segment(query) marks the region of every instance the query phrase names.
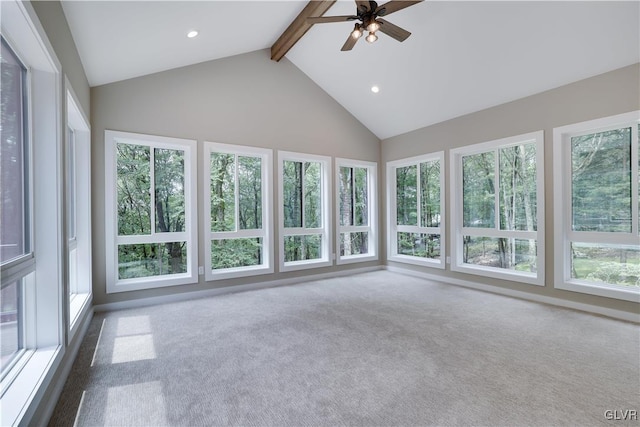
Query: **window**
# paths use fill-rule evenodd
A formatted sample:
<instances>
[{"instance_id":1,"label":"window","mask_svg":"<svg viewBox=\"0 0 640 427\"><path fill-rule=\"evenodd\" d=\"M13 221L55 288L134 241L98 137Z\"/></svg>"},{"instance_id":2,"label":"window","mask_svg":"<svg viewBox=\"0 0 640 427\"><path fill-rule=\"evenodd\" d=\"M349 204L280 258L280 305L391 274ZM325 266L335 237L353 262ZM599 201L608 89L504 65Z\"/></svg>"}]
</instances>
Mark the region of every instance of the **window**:
<instances>
[{"instance_id":1,"label":"window","mask_svg":"<svg viewBox=\"0 0 640 427\"><path fill-rule=\"evenodd\" d=\"M638 182L639 178L638 135L640 128L640 111L576 124L554 129L554 156L555 162L554 177L556 190L555 198L556 254L555 284L557 288L634 301L640 301L640 254Z\"/></svg>"},{"instance_id":2,"label":"window","mask_svg":"<svg viewBox=\"0 0 640 427\"><path fill-rule=\"evenodd\" d=\"M544 286L544 230L543 181L543 131L532 133L469 146L451 150L452 180L452 192L457 195L452 200L454 231L452 235L452 270Z\"/></svg>"},{"instance_id":3,"label":"window","mask_svg":"<svg viewBox=\"0 0 640 427\"><path fill-rule=\"evenodd\" d=\"M273 272L271 213L272 187L272 154L271 150L206 142L205 147L204 165L205 175L205 191L206 233L207 237L205 247L207 280L269 273Z\"/></svg>"},{"instance_id":4,"label":"window","mask_svg":"<svg viewBox=\"0 0 640 427\"><path fill-rule=\"evenodd\" d=\"M62 361L66 298L64 293L63 268L64 228L62 196L64 192L63 154L62 89L61 67L41 29L31 2L0 1L2 20L0 47L1 100L0 113L0 244L0 340L2 347L0 358L0 425L16 425L28 423L25 414L32 414L42 398L42 392L51 385L52 375L46 375Z\"/></svg>"},{"instance_id":5,"label":"window","mask_svg":"<svg viewBox=\"0 0 640 427\"><path fill-rule=\"evenodd\" d=\"M91 269L91 212L90 207L91 201L90 178L91 174L90 133L87 119L83 116L67 80L67 113L66 158L65 164L66 174L66 200L67 268L68 299L69 307L69 319L68 326L74 335L76 322L83 310L90 302L92 278Z\"/></svg>"},{"instance_id":6,"label":"window","mask_svg":"<svg viewBox=\"0 0 640 427\"><path fill-rule=\"evenodd\" d=\"M388 247L389 260L440 268L445 268L444 213L444 151L432 154L399 160L387 163L388 209L389 226Z\"/></svg>"},{"instance_id":7,"label":"window","mask_svg":"<svg viewBox=\"0 0 640 427\"><path fill-rule=\"evenodd\" d=\"M0 372L3 378L24 347L24 311L23 302L24 294L23 277L34 271L31 237L32 231L30 209L30 156L28 132L27 71L25 66L8 44L6 40L1 38L1 121L2 141L0 161L1 184L0 189L0 264L2 268L0 299L0 340L2 347L0 357Z\"/></svg>"},{"instance_id":8,"label":"window","mask_svg":"<svg viewBox=\"0 0 640 427\"><path fill-rule=\"evenodd\" d=\"M377 259L377 172L377 163L342 159L336 159L336 182L338 187L336 204L339 226L337 230L338 254L337 263L359 262Z\"/></svg>"},{"instance_id":9,"label":"window","mask_svg":"<svg viewBox=\"0 0 640 427\"><path fill-rule=\"evenodd\" d=\"M283 152L279 152L279 171L280 259L281 271L286 271L332 265L330 251L331 245L329 232L331 225L330 217L329 180L331 163L329 157Z\"/></svg>"},{"instance_id":10,"label":"window","mask_svg":"<svg viewBox=\"0 0 640 427\"><path fill-rule=\"evenodd\" d=\"M107 292L114 292L193 283L197 282L197 246L195 182L196 178L196 141L111 131L105 131L106 193L107 272Z\"/></svg>"}]
</instances>

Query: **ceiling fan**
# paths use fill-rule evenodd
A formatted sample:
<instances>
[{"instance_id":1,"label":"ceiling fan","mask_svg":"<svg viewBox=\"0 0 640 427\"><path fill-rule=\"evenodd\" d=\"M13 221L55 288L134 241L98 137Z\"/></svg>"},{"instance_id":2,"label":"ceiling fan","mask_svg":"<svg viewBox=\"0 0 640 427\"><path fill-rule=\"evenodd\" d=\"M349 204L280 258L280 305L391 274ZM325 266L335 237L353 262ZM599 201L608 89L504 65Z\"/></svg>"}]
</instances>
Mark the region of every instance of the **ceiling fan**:
<instances>
[{"instance_id":1,"label":"ceiling fan","mask_svg":"<svg viewBox=\"0 0 640 427\"><path fill-rule=\"evenodd\" d=\"M352 21L357 21L354 28L341 50L348 51L352 49L366 30L370 33L364 38L371 43L375 42L378 38L375 32L380 31L401 42L407 39L411 33L381 18L395 12L423 1L419 0L408 1L402 0L392 0L380 6L374 1L360 1L356 0L357 10L356 15L341 16L311 17L307 18L307 22L311 24Z\"/></svg>"}]
</instances>

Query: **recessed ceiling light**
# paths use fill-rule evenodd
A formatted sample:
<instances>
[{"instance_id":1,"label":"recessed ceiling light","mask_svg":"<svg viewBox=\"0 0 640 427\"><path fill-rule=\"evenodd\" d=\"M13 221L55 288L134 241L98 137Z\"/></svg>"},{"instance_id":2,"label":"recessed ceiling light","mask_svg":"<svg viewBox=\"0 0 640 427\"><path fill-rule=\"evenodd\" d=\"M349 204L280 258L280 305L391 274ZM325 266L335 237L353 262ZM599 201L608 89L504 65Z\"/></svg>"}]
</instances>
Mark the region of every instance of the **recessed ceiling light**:
<instances>
[{"instance_id":1,"label":"recessed ceiling light","mask_svg":"<svg viewBox=\"0 0 640 427\"><path fill-rule=\"evenodd\" d=\"M188 32L187 35L188 38L193 38L197 36L199 34L197 30L192 30Z\"/></svg>"},{"instance_id":2,"label":"recessed ceiling light","mask_svg":"<svg viewBox=\"0 0 640 427\"><path fill-rule=\"evenodd\" d=\"M374 93L378 93L380 90L378 86L375 85L371 87L371 91Z\"/></svg>"}]
</instances>

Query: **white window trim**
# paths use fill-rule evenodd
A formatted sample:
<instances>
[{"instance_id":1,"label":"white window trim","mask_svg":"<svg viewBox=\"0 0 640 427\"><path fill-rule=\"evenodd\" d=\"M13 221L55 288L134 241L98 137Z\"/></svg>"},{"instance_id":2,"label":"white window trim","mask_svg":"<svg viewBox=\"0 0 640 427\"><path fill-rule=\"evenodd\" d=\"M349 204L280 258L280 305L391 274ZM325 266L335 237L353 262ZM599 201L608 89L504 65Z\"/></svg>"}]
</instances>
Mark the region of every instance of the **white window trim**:
<instances>
[{"instance_id":1,"label":"white window trim","mask_svg":"<svg viewBox=\"0 0 640 427\"><path fill-rule=\"evenodd\" d=\"M3 280L9 280L5 273L11 275L15 279L24 278L24 350L0 383L0 425L15 425L29 421L35 408L41 401L43 389L51 384L52 377L63 352L64 324L63 308L64 300L64 285L62 272L64 248L62 190L63 183L62 154L63 133L62 118L62 89L61 66L30 2L12 1L1 1L0 5L2 17L0 24L2 34L27 67L29 75L27 93L29 101L29 151L31 158L29 183L30 221L33 225L31 236L33 253L7 265L2 272Z\"/></svg>"},{"instance_id":2,"label":"white window trim","mask_svg":"<svg viewBox=\"0 0 640 427\"><path fill-rule=\"evenodd\" d=\"M640 121L640 110L627 113L554 128L553 139L554 167L553 171L554 181L554 222L555 234L554 250L555 256L554 279L554 288L635 302L640 302L640 292L632 289L571 278L571 261L569 253L571 241L578 241L582 243L605 243L638 246L638 210L632 210L632 233L614 233L620 236L612 236L613 233L589 232L575 232L571 230L571 207L569 203L571 199L571 167L570 138L577 135L616 129L628 126L632 128L631 156L637 160L631 162L632 186L632 206L638 206L633 204L634 197L638 197L638 180L633 178L638 177L638 144L632 141L638 141L638 125Z\"/></svg>"},{"instance_id":3,"label":"white window trim","mask_svg":"<svg viewBox=\"0 0 640 427\"><path fill-rule=\"evenodd\" d=\"M335 179L336 197L335 201L336 211L336 264L345 264L378 260L378 225L377 214L378 210L377 175L377 163L365 161L340 158L336 158L335 175ZM365 226L344 226L340 225L340 206L341 202L340 187L340 167L357 168L363 168L367 170L367 188L369 200L368 201L368 214L369 224ZM344 256L340 256L340 248L341 234L347 232L368 232L368 245L369 251L367 254L363 254Z\"/></svg>"},{"instance_id":4,"label":"white window trim","mask_svg":"<svg viewBox=\"0 0 640 427\"><path fill-rule=\"evenodd\" d=\"M313 268L329 266L333 265L331 249L332 247L331 218L331 198L330 196L331 158L326 156L315 155L283 151L278 151L278 198L279 204L278 208L279 216L279 268L281 272L285 272ZM309 229L304 227L286 228L284 226L283 185L283 167L284 161L307 162L317 162L321 164L322 168L322 227L318 229ZM298 235L310 235L319 233L322 237L322 255L320 259L288 262L284 263L284 242L285 236Z\"/></svg>"},{"instance_id":5,"label":"white window trim","mask_svg":"<svg viewBox=\"0 0 640 427\"><path fill-rule=\"evenodd\" d=\"M106 275L107 293L112 293L198 283L197 267L198 254L197 235L197 142L192 140L105 130L105 211ZM117 236L117 189L115 184L116 176L116 139L138 145L184 151L185 174L184 179L185 201L185 232L159 233L142 236ZM137 244L171 242L176 241L187 241L187 272L180 274L174 274L159 276L151 276L142 278L118 279L118 271L117 250L119 244ZM152 214L152 230L155 225Z\"/></svg>"},{"instance_id":6,"label":"white window trim","mask_svg":"<svg viewBox=\"0 0 640 427\"><path fill-rule=\"evenodd\" d=\"M203 188L204 201L205 265L205 277L207 281L274 273L273 248L273 228L272 213L273 187L272 176L273 154L272 150L268 149L211 142L205 142L203 159L202 161L204 173ZM261 161L262 195L262 230L238 230L230 232L211 232L211 199L210 186L211 164L210 159L213 152L223 153L238 156L259 157ZM262 265L213 270L211 263L211 240L225 238L229 239L246 238L261 237L263 244L263 261Z\"/></svg>"},{"instance_id":7,"label":"white window trim","mask_svg":"<svg viewBox=\"0 0 640 427\"><path fill-rule=\"evenodd\" d=\"M74 133L75 167L75 238L67 241L67 253L70 258L70 251L76 251L76 283L74 289L71 284L70 262L66 263L69 270L67 274L70 289L68 289L69 306L67 323L69 329L68 342L74 337L78 330L80 315L91 303L92 295L92 261L91 204L91 132L89 122L87 118L79 107L80 103L68 79L65 76L67 117L67 129L72 129Z\"/></svg>"},{"instance_id":8,"label":"white window trim","mask_svg":"<svg viewBox=\"0 0 640 427\"><path fill-rule=\"evenodd\" d=\"M545 233L544 204L544 130L534 132L471 145L450 150L450 174L451 190L454 195L451 200L452 221L453 225L451 236L452 253L451 270L471 274L526 283L541 286L545 286L545 246L544 239ZM537 231L499 230L499 220L495 221L496 228L485 228L463 227L463 221L462 156L478 154L503 148L532 142L536 143L536 192L537 214L536 219ZM461 242L464 235L501 238L532 239L536 240L537 250L537 272L533 273L467 264L463 263L463 246ZM496 208L495 213L498 219L500 209ZM500 170L496 162L496 171Z\"/></svg>"},{"instance_id":9,"label":"white window trim","mask_svg":"<svg viewBox=\"0 0 640 427\"><path fill-rule=\"evenodd\" d=\"M445 236L446 224L445 197L445 160L444 151L440 151L423 155L387 162L387 215L388 221L387 248L388 260L391 261L423 266L441 269L445 269L446 249ZM438 161L440 165L440 227L397 225L396 186L396 168L417 165L419 170L419 163ZM427 258L398 254L397 249L397 232L429 234L440 234L440 258ZM418 221L420 217L420 204L418 199ZM417 193L420 194L419 179Z\"/></svg>"}]
</instances>

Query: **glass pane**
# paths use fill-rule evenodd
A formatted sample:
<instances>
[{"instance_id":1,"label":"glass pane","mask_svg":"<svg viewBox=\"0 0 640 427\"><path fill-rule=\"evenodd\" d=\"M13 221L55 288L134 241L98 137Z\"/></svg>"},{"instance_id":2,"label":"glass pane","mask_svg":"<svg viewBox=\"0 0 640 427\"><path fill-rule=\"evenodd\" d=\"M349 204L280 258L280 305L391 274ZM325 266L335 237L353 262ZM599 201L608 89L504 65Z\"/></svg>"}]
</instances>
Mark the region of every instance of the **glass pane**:
<instances>
[{"instance_id":1,"label":"glass pane","mask_svg":"<svg viewBox=\"0 0 640 427\"><path fill-rule=\"evenodd\" d=\"M211 175L210 189L211 207L211 231L235 231L235 157L233 154L217 153L211 153L210 163Z\"/></svg>"},{"instance_id":2,"label":"glass pane","mask_svg":"<svg viewBox=\"0 0 640 427\"><path fill-rule=\"evenodd\" d=\"M369 225L368 210L369 209L368 204L369 199L368 188L368 170L365 168L353 168L354 178L355 202L354 225L359 226L365 226Z\"/></svg>"},{"instance_id":3,"label":"glass pane","mask_svg":"<svg viewBox=\"0 0 640 427\"><path fill-rule=\"evenodd\" d=\"M468 264L528 272L537 272L537 267L536 262L537 248L536 241L510 238L499 238L468 236L463 236L463 262Z\"/></svg>"},{"instance_id":4,"label":"glass pane","mask_svg":"<svg viewBox=\"0 0 640 427\"><path fill-rule=\"evenodd\" d=\"M285 262L319 259L322 257L322 235L303 235L301 236L284 236L285 250Z\"/></svg>"},{"instance_id":5,"label":"glass pane","mask_svg":"<svg viewBox=\"0 0 640 427\"><path fill-rule=\"evenodd\" d=\"M215 240L211 241L211 256L212 266L214 270L219 269L253 266L262 264L262 238L254 238L229 239Z\"/></svg>"},{"instance_id":6,"label":"glass pane","mask_svg":"<svg viewBox=\"0 0 640 427\"><path fill-rule=\"evenodd\" d=\"M1 52L0 111L1 121L0 180L0 264L29 252L27 235L28 231L26 219L28 215L27 204L28 184L25 178L27 174L28 155L25 135L26 107L23 103L25 87L25 69L14 54L8 47L2 38Z\"/></svg>"},{"instance_id":7,"label":"glass pane","mask_svg":"<svg viewBox=\"0 0 640 427\"><path fill-rule=\"evenodd\" d=\"M22 347L22 329L21 325L22 321L21 296L22 288L22 280L18 280L2 288L0 292L0 372L3 372Z\"/></svg>"},{"instance_id":8,"label":"glass pane","mask_svg":"<svg viewBox=\"0 0 640 427\"><path fill-rule=\"evenodd\" d=\"M68 127L67 150L67 238L71 240L76 237L76 174L75 135L74 130Z\"/></svg>"},{"instance_id":9,"label":"glass pane","mask_svg":"<svg viewBox=\"0 0 640 427\"><path fill-rule=\"evenodd\" d=\"M440 257L440 235L436 234L397 232L397 243L398 255L405 255L418 257L435 259Z\"/></svg>"},{"instance_id":10,"label":"glass pane","mask_svg":"<svg viewBox=\"0 0 640 427\"><path fill-rule=\"evenodd\" d=\"M575 279L582 279L587 281L620 286L627 286L640 290L640 247L578 243L571 243L572 266L571 271L571 277Z\"/></svg>"},{"instance_id":11,"label":"glass pane","mask_svg":"<svg viewBox=\"0 0 640 427\"><path fill-rule=\"evenodd\" d=\"M155 195L155 200L156 232L181 232L185 231L185 203L184 180L185 169L184 160L184 151L180 150L162 149L155 148L154 151Z\"/></svg>"},{"instance_id":12,"label":"glass pane","mask_svg":"<svg viewBox=\"0 0 640 427\"><path fill-rule=\"evenodd\" d=\"M500 205L500 228L504 230L514 230L537 231L536 221L537 205L536 197L537 193L536 180L536 147L534 143L529 144L503 148L499 150L500 162L500 179L499 183L500 191L499 201Z\"/></svg>"},{"instance_id":13,"label":"glass pane","mask_svg":"<svg viewBox=\"0 0 640 427\"><path fill-rule=\"evenodd\" d=\"M75 247L69 251L68 255L69 259L68 260L69 274L68 278L69 284L69 293L70 295L78 293L78 251L77 247Z\"/></svg>"},{"instance_id":14,"label":"glass pane","mask_svg":"<svg viewBox=\"0 0 640 427\"><path fill-rule=\"evenodd\" d=\"M302 227L302 162L283 161L283 191L284 223L284 227Z\"/></svg>"},{"instance_id":15,"label":"glass pane","mask_svg":"<svg viewBox=\"0 0 640 427\"><path fill-rule=\"evenodd\" d=\"M396 169L396 196L397 218L397 225L417 225L417 165L401 167Z\"/></svg>"},{"instance_id":16,"label":"glass pane","mask_svg":"<svg viewBox=\"0 0 640 427\"><path fill-rule=\"evenodd\" d=\"M150 148L146 146L117 143L117 177L118 235L147 235L151 233L151 201L150 192L151 188L150 179Z\"/></svg>"},{"instance_id":17,"label":"glass pane","mask_svg":"<svg viewBox=\"0 0 640 427\"><path fill-rule=\"evenodd\" d=\"M339 183L340 199L340 226L349 226L353 225L353 210L354 206L353 193L353 169L348 167L340 167L340 179Z\"/></svg>"},{"instance_id":18,"label":"glass pane","mask_svg":"<svg viewBox=\"0 0 640 427\"><path fill-rule=\"evenodd\" d=\"M238 173L239 211L238 213L239 229L243 230L248 229L262 229L262 181L261 170L262 164L260 158L238 156Z\"/></svg>"},{"instance_id":19,"label":"glass pane","mask_svg":"<svg viewBox=\"0 0 640 427\"><path fill-rule=\"evenodd\" d=\"M304 179L305 187L304 202L305 228L320 228L322 225L322 187L321 164L316 162L304 162Z\"/></svg>"},{"instance_id":20,"label":"glass pane","mask_svg":"<svg viewBox=\"0 0 640 427\"><path fill-rule=\"evenodd\" d=\"M420 177L421 193L420 197L421 207L421 226L426 227L440 227L440 161L435 161L425 162L420 164Z\"/></svg>"},{"instance_id":21,"label":"glass pane","mask_svg":"<svg viewBox=\"0 0 640 427\"><path fill-rule=\"evenodd\" d=\"M494 185L495 165L495 156L494 152L487 152L463 157L463 227L495 228L495 189Z\"/></svg>"},{"instance_id":22,"label":"glass pane","mask_svg":"<svg viewBox=\"0 0 640 427\"><path fill-rule=\"evenodd\" d=\"M340 240L340 256L344 257L352 255L365 255L369 253L368 248L368 232L353 232L349 233L341 233Z\"/></svg>"},{"instance_id":23,"label":"glass pane","mask_svg":"<svg viewBox=\"0 0 640 427\"><path fill-rule=\"evenodd\" d=\"M631 128L624 128L577 137L571 138L572 162L572 208L573 230L578 231L631 232Z\"/></svg>"},{"instance_id":24,"label":"glass pane","mask_svg":"<svg viewBox=\"0 0 640 427\"><path fill-rule=\"evenodd\" d=\"M186 242L172 242L168 243L122 245L118 246L118 263L119 279L125 279L185 273L187 272L187 259Z\"/></svg>"}]
</instances>

